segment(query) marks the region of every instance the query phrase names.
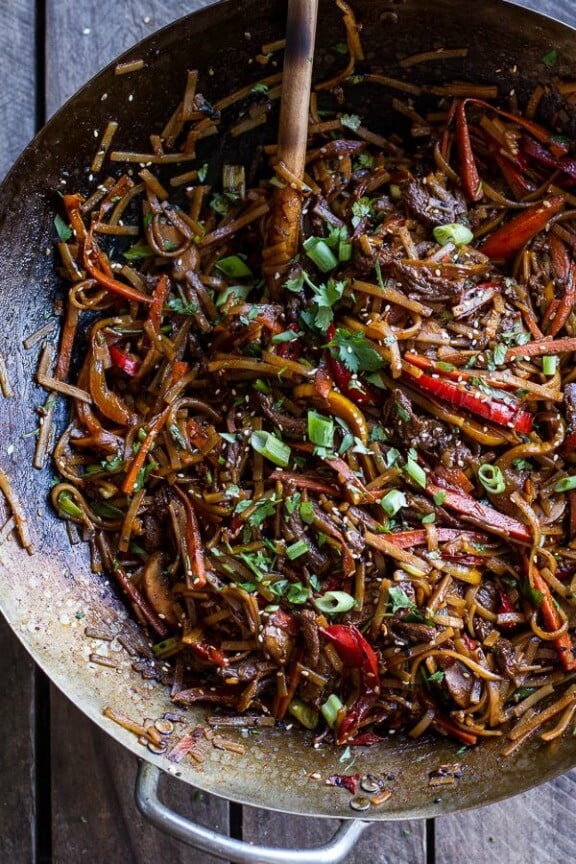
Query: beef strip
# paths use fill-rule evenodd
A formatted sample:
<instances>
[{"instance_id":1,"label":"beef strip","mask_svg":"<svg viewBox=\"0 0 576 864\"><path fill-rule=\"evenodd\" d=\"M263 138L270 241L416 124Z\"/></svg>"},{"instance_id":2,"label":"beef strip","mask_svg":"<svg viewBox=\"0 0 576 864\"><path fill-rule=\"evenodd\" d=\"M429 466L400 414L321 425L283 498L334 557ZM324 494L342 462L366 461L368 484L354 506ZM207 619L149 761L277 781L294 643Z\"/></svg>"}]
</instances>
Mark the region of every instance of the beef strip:
<instances>
[{"instance_id":1,"label":"beef strip","mask_svg":"<svg viewBox=\"0 0 576 864\"><path fill-rule=\"evenodd\" d=\"M465 200L458 192L453 193L446 190L437 176L432 174L424 179L410 178L402 187L404 203L409 213L428 226L437 226L460 221L467 212Z\"/></svg>"},{"instance_id":2,"label":"beef strip","mask_svg":"<svg viewBox=\"0 0 576 864\"><path fill-rule=\"evenodd\" d=\"M428 302L445 302L452 301L461 296L464 286L464 279L447 278L442 276L440 271L424 266L416 266L396 260L390 260L387 265L385 275L395 280L397 287L412 299ZM435 274L439 271L440 275Z\"/></svg>"},{"instance_id":3,"label":"beef strip","mask_svg":"<svg viewBox=\"0 0 576 864\"><path fill-rule=\"evenodd\" d=\"M430 417L423 417L415 413L409 398L400 388L396 388L384 404L383 409L383 424L394 433L396 438L403 442L410 441L412 446L425 452L440 455L449 447L454 446L454 436L449 427L440 420Z\"/></svg>"}]
</instances>

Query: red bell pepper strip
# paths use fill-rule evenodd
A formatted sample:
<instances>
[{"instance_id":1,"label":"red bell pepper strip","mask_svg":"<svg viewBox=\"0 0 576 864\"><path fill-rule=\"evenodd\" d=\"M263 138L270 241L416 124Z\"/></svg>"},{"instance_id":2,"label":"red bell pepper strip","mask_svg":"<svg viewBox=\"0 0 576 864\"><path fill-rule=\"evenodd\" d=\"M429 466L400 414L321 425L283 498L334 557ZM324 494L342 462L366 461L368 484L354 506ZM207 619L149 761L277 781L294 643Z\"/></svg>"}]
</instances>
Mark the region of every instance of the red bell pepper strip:
<instances>
[{"instance_id":1,"label":"red bell pepper strip","mask_svg":"<svg viewBox=\"0 0 576 864\"><path fill-rule=\"evenodd\" d=\"M428 535L425 529L416 529L412 530L386 534L386 540L402 549L426 545L428 540ZM485 543L487 538L486 535L480 532L468 532L460 529L438 528L436 532L439 543L448 542L452 542L458 539L463 539L468 540L473 543Z\"/></svg>"},{"instance_id":2,"label":"red bell pepper strip","mask_svg":"<svg viewBox=\"0 0 576 864\"><path fill-rule=\"evenodd\" d=\"M525 244L539 233L545 229L551 218L563 208L566 200L565 195L559 195L550 198L537 206L522 212L499 228L478 248L491 259L508 259L518 252Z\"/></svg>"},{"instance_id":3,"label":"red bell pepper strip","mask_svg":"<svg viewBox=\"0 0 576 864\"><path fill-rule=\"evenodd\" d=\"M78 193L63 195L63 202L66 209L69 222L75 237L78 243L84 242L86 235L86 230L80 210L80 206L83 200L82 196Z\"/></svg>"},{"instance_id":4,"label":"red bell pepper strip","mask_svg":"<svg viewBox=\"0 0 576 864\"><path fill-rule=\"evenodd\" d=\"M442 485L437 485L428 477L425 492L432 497L439 493L444 493L442 506L457 513L465 520L485 530L506 538L510 537L521 542L529 543L532 539L532 534L528 526L464 493L446 487Z\"/></svg>"},{"instance_id":5,"label":"red bell pepper strip","mask_svg":"<svg viewBox=\"0 0 576 864\"><path fill-rule=\"evenodd\" d=\"M195 510L191 501L188 495L176 485L172 487L183 503L186 514L187 527L186 536L186 543L188 555L187 575L192 575L194 588L199 588L204 586L207 581L202 539Z\"/></svg>"},{"instance_id":6,"label":"red bell pepper strip","mask_svg":"<svg viewBox=\"0 0 576 864\"><path fill-rule=\"evenodd\" d=\"M378 663L378 659L374 651L359 630L353 625L332 625L326 628L320 628L321 634L332 643L340 659L347 668L361 670L363 691L355 703L350 709L337 730L337 744L343 744L354 736L362 719L366 716L378 698L380 681Z\"/></svg>"},{"instance_id":7,"label":"red bell pepper strip","mask_svg":"<svg viewBox=\"0 0 576 864\"><path fill-rule=\"evenodd\" d=\"M563 621L557 609L548 584L539 573L535 569L533 576L534 588L542 594L542 600L540 606L540 610L547 627L552 631L558 630L562 625ZM566 671L573 671L576 667L576 655L569 631L565 631L553 640L563 667Z\"/></svg>"},{"instance_id":8,"label":"red bell pepper strip","mask_svg":"<svg viewBox=\"0 0 576 864\"><path fill-rule=\"evenodd\" d=\"M563 172L570 176L571 178L576 179L576 159L569 157L559 157L555 155L541 143L527 136L523 136L520 140L519 145L522 153L526 154L535 161L547 166Z\"/></svg>"},{"instance_id":9,"label":"red bell pepper strip","mask_svg":"<svg viewBox=\"0 0 576 864\"><path fill-rule=\"evenodd\" d=\"M282 342L276 349L276 353L281 357L297 361L300 357L302 352L302 345L301 338L298 338L291 341ZM298 326L292 323L285 330L297 333L300 332Z\"/></svg>"},{"instance_id":10,"label":"red bell pepper strip","mask_svg":"<svg viewBox=\"0 0 576 864\"><path fill-rule=\"evenodd\" d=\"M423 392L431 394L441 400L457 407L463 408L498 425L512 428L521 433L529 433L532 428L532 415L518 406L487 397L479 391L465 388L461 385L423 373L419 376L413 375L403 370L402 379L411 386Z\"/></svg>"},{"instance_id":11,"label":"red bell pepper strip","mask_svg":"<svg viewBox=\"0 0 576 864\"><path fill-rule=\"evenodd\" d=\"M457 102L455 115L456 127L456 138L460 159L460 173L463 190L468 201L476 202L482 198L483 192L470 138L470 133L465 112L466 101Z\"/></svg>"},{"instance_id":12,"label":"red bell pepper strip","mask_svg":"<svg viewBox=\"0 0 576 864\"><path fill-rule=\"evenodd\" d=\"M115 345L110 345L109 348L110 356L113 364L125 372L128 376L132 377L136 375L140 367L140 362L130 354Z\"/></svg>"}]
</instances>

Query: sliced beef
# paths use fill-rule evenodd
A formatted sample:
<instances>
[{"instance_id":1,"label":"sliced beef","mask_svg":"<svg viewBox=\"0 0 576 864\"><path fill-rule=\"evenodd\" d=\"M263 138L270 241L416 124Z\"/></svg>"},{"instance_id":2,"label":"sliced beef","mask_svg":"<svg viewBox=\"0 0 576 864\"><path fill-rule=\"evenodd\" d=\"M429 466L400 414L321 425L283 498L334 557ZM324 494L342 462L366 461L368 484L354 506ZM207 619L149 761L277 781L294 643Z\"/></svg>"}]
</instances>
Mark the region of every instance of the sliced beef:
<instances>
[{"instance_id":1,"label":"sliced beef","mask_svg":"<svg viewBox=\"0 0 576 864\"><path fill-rule=\"evenodd\" d=\"M408 396L400 388L396 388L385 403L383 409L383 419L384 425L394 431L398 439L404 442L409 441L413 447L429 453L434 453L439 455L449 447L454 447L454 435L446 424L435 418L417 415Z\"/></svg>"},{"instance_id":2,"label":"sliced beef","mask_svg":"<svg viewBox=\"0 0 576 864\"><path fill-rule=\"evenodd\" d=\"M403 186L403 200L409 213L428 226L436 226L457 222L466 214L467 210L465 201L459 193L453 193L446 190L438 178L433 174L424 179L411 178Z\"/></svg>"},{"instance_id":3,"label":"sliced beef","mask_svg":"<svg viewBox=\"0 0 576 864\"><path fill-rule=\"evenodd\" d=\"M460 297L465 283L462 279L446 278L442 276L440 270L435 270L425 266L416 266L392 259L388 264L386 270L386 275L395 280L398 288L411 298L426 302L448 302Z\"/></svg>"},{"instance_id":4,"label":"sliced beef","mask_svg":"<svg viewBox=\"0 0 576 864\"><path fill-rule=\"evenodd\" d=\"M444 687L448 692L455 703L462 708L467 708L470 704L471 697L475 681L474 677L469 671L466 666L458 661L454 661L451 665L443 664L442 670L444 674L442 683Z\"/></svg>"}]
</instances>

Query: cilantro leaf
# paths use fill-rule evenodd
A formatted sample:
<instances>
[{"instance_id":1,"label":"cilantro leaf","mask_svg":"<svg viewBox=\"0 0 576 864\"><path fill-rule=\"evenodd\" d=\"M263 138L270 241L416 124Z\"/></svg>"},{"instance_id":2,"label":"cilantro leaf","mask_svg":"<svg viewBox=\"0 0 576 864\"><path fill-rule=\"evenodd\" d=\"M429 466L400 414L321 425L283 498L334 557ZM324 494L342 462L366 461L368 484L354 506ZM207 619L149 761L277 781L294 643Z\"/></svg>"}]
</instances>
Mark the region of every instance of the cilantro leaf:
<instances>
[{"instance_id":1,"label":"cilantro leaf","mask_svg":"<svg viewBox=\"0 0 576 864\"><path fill-rule=\"evenodd\" d=\"M56 215L54 221L54 225L57 232L59 238L61 242L66 242L73 237L73 231L60 215Z\"/></svg>"},{"instance_id":2,"label":"cilantro leaf","mask_svg":"<svg viewBox=\"0 0 576 864\"><path fill-rule=\"evenodd\" d=\"M361 119L358 115L354 114L344 114L340 116L340 122L342 126L349 128L353 131L357 130L361 124Z\"/></svg>"},{"instance_id":3,"label":"cilantro leaf","mask_svg":"<svg viewBox=\"0 0 576 864\"><path fill-rule=\"evenodd\" d=\"M313 302L309 309L305 310L301 316L305 324L312 330L317 329L325 333L332 322L334 317L333 308L336 303L341 299L346 286L346 282L330 279L325 283L317 285L307 280L312 289L313 297Z\"/></svg>"},{"instance_id":4,"label":"cilantro leaf","mask_svg":"<svg viewBox=\"0 0 576 864\"><path fill-rule=\"evenodd\" d=\"M362 197L353 203L352 208L352 226L357 227L363 219L369 217L371 214L371 200L367 197Z\"/></svg>"},{"instance_id":5,"label":"cilantro leaf","mask_svg":"<svg viewBox=\"0 0 576 864\"><path fill-rule=\"evenodd\" d=\"M335 333L334 338L329 344L333 356L345 365L347 369L353 373L362 372L375 372L384 366L384 361L366 338L362 331L352 332L344 328L338 328Z\"/></svg>"},{"instance_id":6,"label":"cilantro leaf","mask_svg":"<svg viewBox=\"0 0 576 864\"><path fill-rule=\"evenodd\" d=\"M130 262L137 262L146 258L152 257L156 254L146 243L138 243L123 252L123 257Z\"/></svg>"},{"instance_id":7,"label":"cilantro leaf","mask_svg":"<svg viewBox=\"0 0 576 864\"><path fill-rule=\"evenodd\" d=\"M255 505L254 509L247 518L248 524L253 527L258 527L269 517L275 515L276 509L278 502L275 497L259 499L255 502L251 499L246 499L238 502L234 510L235 515L241 514L250 508Z\"/></svg>"},{"instance_id":8,"label":"cilantro leaf","mask_svg":"<svg viewBox=\"0 0 576 864\"><path fill-rule=\"evenodd\" d=\"M393 614L400 609L414 609L415 605L402 588L398 586L393 586L389 588L389 595L392 605L391 612Z\"/></svg>"}]
</instances>

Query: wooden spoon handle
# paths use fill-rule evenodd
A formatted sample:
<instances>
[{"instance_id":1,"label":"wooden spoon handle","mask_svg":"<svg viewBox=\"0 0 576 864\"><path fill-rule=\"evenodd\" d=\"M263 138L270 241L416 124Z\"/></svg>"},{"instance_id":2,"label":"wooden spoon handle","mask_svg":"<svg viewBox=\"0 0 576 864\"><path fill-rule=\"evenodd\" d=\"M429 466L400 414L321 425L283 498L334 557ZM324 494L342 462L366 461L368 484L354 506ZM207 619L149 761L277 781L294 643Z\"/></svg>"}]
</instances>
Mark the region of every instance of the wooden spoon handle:
<instances>
[{"instance_id":1,"label":"wooden spoon handle","mask_svg":"<svg viewBox=\"0 0 576 864\"><path fill-rule=\"evenodd\" d=\"M305 162L311 82L318 7L318 0L289 0L286 31L286 47L285 52L278 143L278 161L283 161L288 169L301 180L303 175Z\"/></svg>"}]
</instances>

